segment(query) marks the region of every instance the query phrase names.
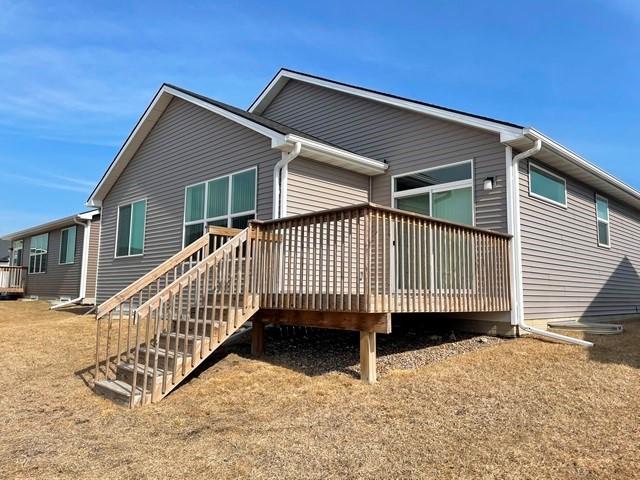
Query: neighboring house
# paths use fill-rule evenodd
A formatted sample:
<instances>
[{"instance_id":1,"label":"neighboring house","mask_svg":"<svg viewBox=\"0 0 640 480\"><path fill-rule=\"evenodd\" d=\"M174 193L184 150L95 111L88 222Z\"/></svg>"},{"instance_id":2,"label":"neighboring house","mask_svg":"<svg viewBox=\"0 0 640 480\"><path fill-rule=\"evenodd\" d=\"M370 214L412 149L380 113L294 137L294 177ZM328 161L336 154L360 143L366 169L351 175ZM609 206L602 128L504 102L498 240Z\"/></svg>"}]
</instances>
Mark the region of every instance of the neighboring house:
<instances>
[{"instance_id":1,"label":"neighboring house","mask_svg":"<svg viewBox=\"0 0 640 480\"><path fill-rule=\"evenodd\" d=\"M6 240L0 240L0 266L5 266L10 264L9 250L10 248L10 242Z\"/></svg>"},{"instance_id":2,"label":"neighboring house","mask_svg":"<svg viewBox=\"0 0 640 480\"><path fill-rule=\"evenodd\" d=\"M95 300L98 246L100 230L100 210L93 210L53 221L3 236L11 244L10 267L4 267L15 271L22 270L20 293L28 297L35 297L45 300L55 300L72 301L85 304L94 304Z\"/></svg>"},{"instance_id":3,"label":"neighboring house","mask_svg":"<svg viewBox=\"0 0 640 480\"><path fill-rule=\"evenodd\" d=\"M252 315L255 322L290 323L360 330L363 377L376 379L370 368L376 332L386 331L391 313L435 313L465 320L469 329L511 335L519 329L546 335L525 322L543 326L550 319L619 318L636 315L640 307L640 193L534 129L282 69L246 111L170 85L162 86L92 194L88 204L101 209L102 224L97 286L98 318L120 318L118 328L132 328L133 309L148 327L136 349L158 328L155 343L166 339L165 351L150 349L157 366L190 359L192 366L207 354L196 355L198 311L204 317L201 338L227 326L218 344ZM119 390L100 384L115 397L127 395L131 405L145 401L146 387L133 398L129 393L136 385L138 362L118 365ZM233 236L233 240L202 261L213 248L206 232ZM161 399L169 390L166 369L157 393L153 382L149 396ZM197 326L180 323L187 311ZM216 325L216 309L227 310L233 322L221 313ZM176 344L185 336L183 358ZM143 359L145 383L150 355ZM256 329L255 343L259 351L261 329ZM101 340L114 348L111 333ZM181 379L174 368L171 386ZM186 262L199 268L185 272ZM194 353L185 352L190 340Z\"/></svg>"}]
</instances>

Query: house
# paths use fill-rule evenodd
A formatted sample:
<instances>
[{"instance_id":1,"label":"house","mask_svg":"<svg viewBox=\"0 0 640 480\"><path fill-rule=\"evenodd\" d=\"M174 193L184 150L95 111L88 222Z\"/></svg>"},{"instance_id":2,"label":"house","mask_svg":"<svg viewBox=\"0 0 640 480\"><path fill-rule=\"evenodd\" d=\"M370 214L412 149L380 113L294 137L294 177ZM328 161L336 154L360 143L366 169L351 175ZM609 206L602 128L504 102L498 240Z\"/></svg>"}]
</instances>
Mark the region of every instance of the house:
<instances>
[{"instance_id":1,"label":"house","mask_svg":"<svg viewBox=\"0 0 640 480\"><path fill-rule=\"evenodd\" d=\"M0 266L8 266L10 263L9 250L10 246L10 242L5 240L0 240Z\"/></svg>"},{"instance_id":2,"label":"house","mask_svg":"<svg viewBox=\"0 0 640 480\"><path fill-rule=\"evenodd\" d=\"M40 299L68 303L94 304L95 300L98 245L100 230L100 211L95 209L90 211L73 215L19 231L5 235L4 239L10 242L10 266L0 267L0 271L4 274L0 279L0 292Z\"/></svg>"},{"instance_id":3,"label":"house","mask_svg":"<svg viewBox=\"0 0 640 480\"><path fill-rule=\"evenodd\" d=\"M132 406L161 399L246 321L253 321L253 351L262 351L265 322L359 330L362 379L375 382L375 333L389 333L392 315L447 316L472 330L504 335L526 332L588 346L587 342L545 331L547 321L562 319L619 319L637 315L640 307L640 244L640 193L535 129L284 69L274 77L246 111L172 85L162 86L92 193L88 204L101 210L102 223L97 283L98 319L96 390Z\"/></svg>"}]
</instances>

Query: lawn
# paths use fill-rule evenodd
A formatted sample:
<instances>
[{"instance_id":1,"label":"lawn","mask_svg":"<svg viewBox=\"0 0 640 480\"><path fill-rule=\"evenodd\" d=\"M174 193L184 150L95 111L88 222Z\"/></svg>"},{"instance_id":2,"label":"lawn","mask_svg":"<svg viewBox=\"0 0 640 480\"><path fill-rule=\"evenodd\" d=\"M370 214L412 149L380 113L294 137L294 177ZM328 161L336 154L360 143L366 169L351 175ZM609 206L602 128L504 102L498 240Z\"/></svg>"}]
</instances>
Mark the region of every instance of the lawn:
<instances>
[{"instance_id":1,"label":"lawn","mask_svg":"<svg viewBox=\"0 0 640 480\"><path fill-rule=\"evenodd\" d=\"M357 363L357 335L350 333L287 332L271 329L267 338L268 355L262 360L250 358L245 341L228 348L194 379L157 404L129 411L95 395L86 384L94 357L94 319L71 312L50 312L42 302L4 302L0 302L0 468L2 478L239 478L488 478L621 479L640 478L640 322L628 322L623 336L595 337L596 347L590 350L531 339L479 342L477 338L463 340L459 347L433 346L414 333L415 347L398 338L396 351L381 359L384 369L377 385L363 385L354 377L352 365ZM481 348L467 348L474 342L483 344ZM432 354L453 349L455 354ZM402 328L392 335L408 334ZM334 351L342 355L331 361Z\"/></svg>"}]
</instances>

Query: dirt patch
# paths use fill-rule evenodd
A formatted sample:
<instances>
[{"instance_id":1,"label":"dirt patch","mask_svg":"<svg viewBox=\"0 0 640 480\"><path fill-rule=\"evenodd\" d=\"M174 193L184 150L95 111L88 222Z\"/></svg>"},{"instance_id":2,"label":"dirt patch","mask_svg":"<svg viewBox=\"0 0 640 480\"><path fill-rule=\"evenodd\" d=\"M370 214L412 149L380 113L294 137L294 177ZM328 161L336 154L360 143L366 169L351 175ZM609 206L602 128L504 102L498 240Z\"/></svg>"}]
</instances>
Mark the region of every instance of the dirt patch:
<instances>
[{"instance_id":1,"label":"dirt patch","mask_svg":"<svg viewBox=\"0 0 640 480\"><path fill-rule=\"evenodd\" d=\"M460 355L413 353L401 346L380 354L383 373L378 384L368 387L352 377L357 355L355 338L343 340L353 355L331 367L313 367L324 363L333 354L327 350L328 337L309 342L308 361L302 366L287 366L275 349L278 340L271 335L265 360L248 359L241 344L158 404L130 411L92 394L84 382L94 359L94 319L64 312L49 312L43 303L0 302L0 468L3 478L319 478L541 478L620 479L639 478L640 398L640 322L628 323L624 336L596 338L598 345L592 350L529 339L502 341ZM300 341L292 358L305 354ZM419 350L458 348L425 345ZM465 337L460 344L482 343Z\"/></svg>"}]
</instances>

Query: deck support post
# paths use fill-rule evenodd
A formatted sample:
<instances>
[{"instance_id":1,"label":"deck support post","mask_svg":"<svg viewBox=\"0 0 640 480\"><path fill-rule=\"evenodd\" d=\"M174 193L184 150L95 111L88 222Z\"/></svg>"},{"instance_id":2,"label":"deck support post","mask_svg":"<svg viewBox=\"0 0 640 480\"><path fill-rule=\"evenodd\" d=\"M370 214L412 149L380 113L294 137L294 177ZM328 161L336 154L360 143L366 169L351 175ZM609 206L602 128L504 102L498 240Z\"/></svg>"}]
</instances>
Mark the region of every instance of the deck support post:
<instances>
[{"instance_id":1,"label":"deck support post","mask_svg":"<svg viewBox=\"0 0 640 480\"><path fill-rule=\"evenodd\" d=\"M252 320L251 341L251 351L252 355L256 356L260 356L264 355L265 348L264 344L265 324L262 320L256 320Z\"/></svg>"},{"instance_id":2,"label":"deck support post","mask_svg":"<svg viewBox=\"0 0 640 480\"><path fill-rule=\"evenodd\" d=\"M376 332L360 331L360 362L361 380L368 384L372 384L376 382L377 373L376 370Z\"/></svg>"}]
</instances>

